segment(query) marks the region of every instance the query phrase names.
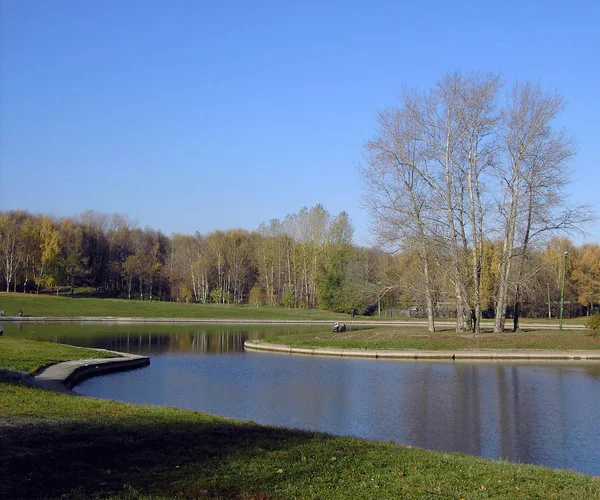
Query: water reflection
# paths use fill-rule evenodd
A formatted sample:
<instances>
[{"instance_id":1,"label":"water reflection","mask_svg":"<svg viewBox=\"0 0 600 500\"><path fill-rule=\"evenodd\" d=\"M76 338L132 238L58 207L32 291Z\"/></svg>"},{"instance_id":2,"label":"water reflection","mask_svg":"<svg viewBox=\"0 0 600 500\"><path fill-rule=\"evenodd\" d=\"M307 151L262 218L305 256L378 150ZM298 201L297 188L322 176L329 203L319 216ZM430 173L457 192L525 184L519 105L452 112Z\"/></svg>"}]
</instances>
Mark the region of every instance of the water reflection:
<instances>
[{"instance_id":1,"label":"water reflection","mask_svg":"<svg viewBox=\"0 0 600 500\"><path fill-rule=\"evenodd\" d=\"M461 452L491 458L546 465L600 475L600 436L597 425L597 413L600 406L600 364L588 362L548 362L398 361L328 358L242 352L244 339L280 333L281 327L258 328L217 326L185 327L151 327L113 328L77 325L78 331L38 329L26 334L34 338L51 338L57 341L151 354L152 360L149 368L86 380L76 390L89 395L138 403L170 405L274 425L310 429L377 440L388 440L429 449ZM305 327L291 327L292 331L306 331Z\"/></svg>"},{"instance_id":2,"label":"water reflection","mask_svg":"<svg viewBox=\"0 0 600 500\"><path fill-rule=\"evenodd\" d=\"M28 324L19 336L39 340L64 343L84 347L100 348L149 355L170 352L197 352L218 354L223 353L243 352L244 341L276 335L312 332L321 332L327 328L323 326L273 325L260 325L242 326L201 324L197 325L180 325L146 324L141 325L71 323L67 324ZM23 329L22 323L18 323L19 333ZM15 326L8 323L8 328Z\"/></svg>"}]
</instances>

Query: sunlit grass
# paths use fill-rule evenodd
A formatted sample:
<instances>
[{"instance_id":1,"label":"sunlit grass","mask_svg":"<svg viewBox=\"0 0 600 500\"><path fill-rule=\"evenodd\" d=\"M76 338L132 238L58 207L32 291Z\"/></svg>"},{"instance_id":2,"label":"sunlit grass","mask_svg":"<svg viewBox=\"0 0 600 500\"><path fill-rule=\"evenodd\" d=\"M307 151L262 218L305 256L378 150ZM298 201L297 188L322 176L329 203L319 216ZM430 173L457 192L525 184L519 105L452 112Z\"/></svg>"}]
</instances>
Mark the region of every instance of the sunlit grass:
<instances>
[{"instance_id":1,"label":"sunlit grass","mask_svg":"<svg viewBox=\"0 0 600 500\"><path fill-rule=\"evenodd\" d=\"M215 304L203 304L181 303L142 300L58 297L51 295L40 295L2 292L0 296L0 310L4 311L6 316L17 316L19 310L23 311L25 316L40 317L109 317L132 318L162 318L183 319L187 318L277 320L329 320L334 321L339 318L348 316L325 311L264 306Z\"/></svg>"},{"instance_id":2,"label":"sunlit grass","mask_svg":"<svg viewBox=\"0 0 600 500\"><path fill-rule=\"evenodd\" d=\"M261 426L184 410L132 405L87 398L73 398L9 383L0 383L0 430L1 468L0 497L14 499L37 498L234 498L328 499L467 498L543 498L600 499L600 479L534 466L510 464L451 453L432 452L393 444Z\"/></svg>"},{"instance_id":3,"label":"sunlit grass","mask_svg":"<svg viewBox=\"0 0 600 500\"><path fill-rule=\"evenodd\" d=\"M434 452L392 444L263 426L186 410L125 404L84 397L69 397L2 380L0 373L0 498L22 499L41 498L87 499L94 498L124 499L143 498L345 499L443 498L574 498L600 499L600 479L565 471L555 471L543 467L513 464L450 453ZM77 359L89 351L66 346L0 337L0 369L21 366L18 359L26 352L28 370L37 363L41 366L55 359Z\"/></svg>"},{"instance_id":4,"label":"sunlit grass","mask_svg":"<svg viewBox=\"0 0 600 500\"><path fill-rule=\"evenodd\" d=\"M36 341L0 336L0 368L28 373L32 373L45 366L63 361L78 359L106 358L115 357L115 354L97 350L80 348L59 344Z\"/></svg>"},{"instance_id":5,"label":"sunlit grass","mask_svg":"<svg viewBox=\"0 0 600 500\"><path fill-rule=\"evenodd\" d=\"M297 334L269 337L263 341L295 347L328 347L344 349L413 349L434 350L531 349L582 350L593 350L600 349L600 339L586 330L577 331L537 330L493 334L489 332L477 334L465 333L457 333L452 329L446 327L432 334L422 328L408 327L377 327L356 329L342 333L333 333L327 330L321 333Z\"/></svg>"}]
</instances>

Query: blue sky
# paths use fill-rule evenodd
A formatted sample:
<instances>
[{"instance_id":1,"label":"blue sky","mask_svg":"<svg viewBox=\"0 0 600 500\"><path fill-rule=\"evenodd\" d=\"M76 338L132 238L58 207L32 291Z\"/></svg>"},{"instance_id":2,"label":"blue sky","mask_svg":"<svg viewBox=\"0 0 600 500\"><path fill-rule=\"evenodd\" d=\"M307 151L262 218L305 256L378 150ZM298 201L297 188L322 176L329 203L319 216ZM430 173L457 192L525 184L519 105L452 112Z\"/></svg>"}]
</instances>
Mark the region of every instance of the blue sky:
<instances>
[{"instance_id":1,"label":"blue sky","mask_svg":"<svg viewBox=\"0 0 600 500\"><path fill-rule=\"evenodd\" d=\"M590 204L600 213L600 100L598 93L600 74L600 1L493 2L273 1L2 0L0 210L21 209L62 217L76 215L87 209L128 215L142 227L158 228L167 234L233 228L256 229L260 224L321 202L333 215L346 210L356 226L355 238L358 244L369 244L369 219L359 203L363 190L358 170L364 142L375 134L377 111L396 103L403 85L428 89L448 71L500 71L509 83L528 79L564 96L569 103L559 122L580 144L572 182L567 190L573 202ZM600 226L595 225L580 242L600 242Z\"/></svg>"}]
</instances>

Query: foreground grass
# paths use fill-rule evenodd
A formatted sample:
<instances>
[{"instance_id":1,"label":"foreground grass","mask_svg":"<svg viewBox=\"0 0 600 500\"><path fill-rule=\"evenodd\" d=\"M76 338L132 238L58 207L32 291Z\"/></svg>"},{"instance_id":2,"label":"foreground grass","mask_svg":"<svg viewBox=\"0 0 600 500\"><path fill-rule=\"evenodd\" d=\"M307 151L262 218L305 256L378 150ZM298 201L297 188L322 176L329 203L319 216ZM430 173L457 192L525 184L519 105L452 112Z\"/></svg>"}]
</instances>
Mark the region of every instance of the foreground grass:
<instances>
[{"instance_id":1,"label":"foreground grass","mask_svg":"<svg viewBox=\"0 0 600 500\"><path fill-rule=\"evenodd\" d=\"M298 334L268 337L263 342L288 345L294 347L314 348L325 347L344 349L412 349L435 350L504 349L545 349L568 350L600 350L600 339L588 331L576 331L536 330L513 333L506 332L501 334L486 333L476 334L458 334L452 329L442 329L434 333L428 333L423 328L409 327L400 327L394 328L385 327L359 329L342 333L325 332L318 334Z\"/></svg>"},{"instance_id":2,"label":"foreground grass","mask_svg":"<svg viewBox=\"0 0 600 500\"><path fill-rule=\"evenodd\" d=\"M235 498L255 499L276 498L319 498L336 499L359 498L545 498L600 499L600 479L541 467L497 462L457 454L432 452L397 445L261 426L184 410L132 405L94 399L64 396L12 383L0 383L0 494L2 498Z\"/></svg>"},{"instance_id":3,"label":"foreground grass","mask_svg":"<svg viewBox=\"0 0 600 500\"><path fill-rule=\"evenodd\" d=\"M0 337L0 368L9 370L30 373L34 373L40 368L45 366L63 361L79 359L109 358L116 356L108 352L99 351L91 349L77 348L70 346L58 344L6 337Z\"/></svg>"},{"instance_id":4,"label":"foreground grass","mask_svg":"<svg viewBox=\"0 0 600 500\"><path fill-rule=\"evenodd\" d=\"M185 410L124 404L83 397L77 398L51 393L0 378L0 498L22 499L41 498L87 499L92 498L240 498L244 499L303 498L345 499L350 498L573 498L600 499L600 479L536 466L510 464L456 454L432 452L398 445L262 426ZM0 337L0 369L18 365L15 358L39 344L37 362L44 365L56 358L59 348L63 359L78 359L86 350Z\"/></svg>"},{"instance_id":5,"label":"foreground grass","mask_svg":"<svg viewBox=\"0 0 600 500\"><path fill-rule=\"evenodd\" d=\"M129 318L189 318L279 320L328 320L335 321L348 315L316 310L283 308L279 307L258 307L249 305L193 304L141 300L58 297L51 295L40 295L2 292L0 296L0 308L8 316L17 316L19 309L27 316L72 317L99 317L103 316Z\"/></svg>"}]
</instances>

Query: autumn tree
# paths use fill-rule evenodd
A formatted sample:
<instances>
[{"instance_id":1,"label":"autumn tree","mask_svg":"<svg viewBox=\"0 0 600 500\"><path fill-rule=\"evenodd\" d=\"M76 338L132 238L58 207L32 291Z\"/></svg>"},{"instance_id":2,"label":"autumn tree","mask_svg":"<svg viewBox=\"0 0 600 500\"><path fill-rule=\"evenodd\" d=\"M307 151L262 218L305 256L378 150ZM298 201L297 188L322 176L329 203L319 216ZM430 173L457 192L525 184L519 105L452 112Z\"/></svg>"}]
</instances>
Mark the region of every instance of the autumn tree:
<instances>
[{"instance_id":1,"label":"autumn tree","mask_svg":"<svg viewBox=\"0 0 600 500\"><path fill-rule=\"evenodd\" d=\"M587 305L587 316L592 315L594 308L594 304L600 303L600 245L596 244L586 244L576 250L574 257L574 268L572 273L572 277L577 293L577 300L582 304Z\"/></svg>"}]
</instances>

